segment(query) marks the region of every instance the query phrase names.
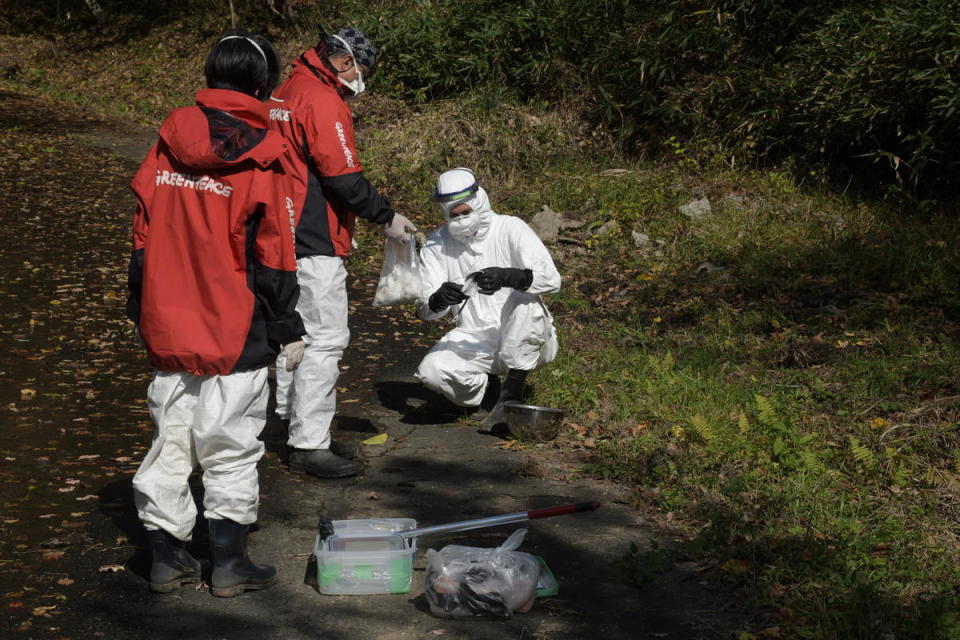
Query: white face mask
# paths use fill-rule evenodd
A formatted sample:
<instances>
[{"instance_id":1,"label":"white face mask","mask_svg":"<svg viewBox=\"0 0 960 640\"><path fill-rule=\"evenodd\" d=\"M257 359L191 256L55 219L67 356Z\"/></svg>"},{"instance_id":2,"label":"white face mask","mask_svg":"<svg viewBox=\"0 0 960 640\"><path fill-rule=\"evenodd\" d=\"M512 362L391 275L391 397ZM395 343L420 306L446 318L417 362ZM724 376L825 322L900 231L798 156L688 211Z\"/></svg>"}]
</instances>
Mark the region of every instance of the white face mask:
<instances>
[{"instance_id":1,"label":"white face mask","mask_svg":"<svg viewBox=\"0 0 960 640\"><path fill-rule=\"evenodd\" d=\"M481 222L481 217L475 212L464 215L461 215L451 219L448 223L448 229L454 237L463 239L473 237L478 232Z\"/></svg>"},{"instance_id":2,"label":"white face mask","mask_svg":"<svg viewBox=\"0 0 960 640\"><path fill-rule=\"evenodd\" d=\"M342 43L353 60L353 64L356 71L356 78L352 81L345 81L342 76L338 75L339 81L353 92L354 97L359 95L364 92L365 87L359 63L351 48L344 39L336 35L332 36Z\"/></svg>"}]
</instances>

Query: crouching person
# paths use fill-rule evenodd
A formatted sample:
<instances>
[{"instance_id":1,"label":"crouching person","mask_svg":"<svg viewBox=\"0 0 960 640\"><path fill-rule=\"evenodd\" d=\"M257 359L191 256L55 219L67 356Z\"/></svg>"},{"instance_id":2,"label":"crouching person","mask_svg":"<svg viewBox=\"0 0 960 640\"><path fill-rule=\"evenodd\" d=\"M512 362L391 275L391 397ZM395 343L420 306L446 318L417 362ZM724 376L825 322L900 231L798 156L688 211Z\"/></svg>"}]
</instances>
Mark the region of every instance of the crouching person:
<instances>
[{"instance_id":1,"label":"crouching person","mask_svg":"<svg viewBox=\"0 0 960 640\"><path fill-rule=\"evenodd\" d=\"M494 396L495 404L479 426L482 433L500 433L506 428L503 403L521 401L527 372L553 360L558 348L552 318L540 296L560 290L560 278L549 252L531 228L522 219L493 212L486 193L469 169L457 168L440 174L434 195L447 223L431 234L421 251L424 299L417 305L420 316L427 321L456 313L457 326L444 336L430 351L418 366L417 377L429 388L440 393L458 405L471 408L480 407L485 395ZM466 296L474 283L480 295ZM500 385L500 374L506 377Z\"/></svg>"},{"instance_id":2,"label":"crouching person","mask_svg":"<svg viewBox=\"0 0 960 640\"><path fill-rule=\"evenodd\" d=\"M215 596L234 596L246 590L266 588L276 582L276 568L251 562L246 553L246 530L257 518L259 495L257 464L265 447L258 437L265 424L268 399L267 369L282 349L293 368L302 356L304 327L296 308L298 293L292 229L278 157L286 151L281 135L271 130L265 104L279 75L279 57L269 41L261 36L235 32L221 39L208 54L205 67L208 89L197 92L196 105L172 110L131 185L139 203L133 221L133 248L129 272L128 316L135 322L155 372L147 393L150 414L156 429L151 446L133 479L136 506L152 548L151 590L164 593L200 580L200 565L183 546L191 538L197 514L187 480L196 466L202 470L204 516L208 522L213 564L210 589Z\"/></svg>"}]
</instances>

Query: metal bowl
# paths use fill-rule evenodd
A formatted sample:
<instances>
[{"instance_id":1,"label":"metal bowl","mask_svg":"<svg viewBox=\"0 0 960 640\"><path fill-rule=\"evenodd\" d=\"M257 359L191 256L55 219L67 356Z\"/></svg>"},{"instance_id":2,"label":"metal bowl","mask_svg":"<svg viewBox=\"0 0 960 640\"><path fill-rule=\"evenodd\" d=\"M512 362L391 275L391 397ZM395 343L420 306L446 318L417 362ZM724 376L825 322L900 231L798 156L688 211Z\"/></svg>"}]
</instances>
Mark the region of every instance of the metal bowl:
<instances>
[{"instance_id":1,"label":"metal bowl","mask_svg":"<svg viewBox=\"0 0 960 640\"><path fill-rule=\"evenodd\" d=\"M518 439L532 441L547 441L556 438L561 424L566 411L561 409L515 403L504 403L503 409L510 432Z\"/></svg>"}]
</instances>

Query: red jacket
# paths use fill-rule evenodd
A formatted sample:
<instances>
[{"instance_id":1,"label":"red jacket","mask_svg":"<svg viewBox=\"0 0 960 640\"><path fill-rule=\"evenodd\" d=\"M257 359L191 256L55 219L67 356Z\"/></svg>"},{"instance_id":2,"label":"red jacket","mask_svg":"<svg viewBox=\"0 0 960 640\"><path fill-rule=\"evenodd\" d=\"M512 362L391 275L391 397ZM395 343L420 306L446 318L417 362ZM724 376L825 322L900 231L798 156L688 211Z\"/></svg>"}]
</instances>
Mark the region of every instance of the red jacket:
<instances>
[{"instance_id":1,"label":"red jacket","mask_svg":"<svg viewBox=\"0 0 960 640\"><path fill-rule=\"evenodd\" d=\"M298 295L292 231L293 203L280 161L288 146L277 132L270 129L266 105L243 93L209 88L196 93L196 106L174 109L162 125L159 138L140 167L131 185L139 203L133 222L133 253L130 262L128 316L137 322L152 363L159 370L200 374L225 374L264 367L275 359L280 346L306 333L295 307Z\"/></svg>"},{"instance_id":2,"label":"red jacket","mask_svg":"<svg viewBox=\"0 0 960 640\"><path fill-rule=\"evenodd\" d=\"M346 256L350 253L356 215L377 223L392 222L394 212L389 202L364 177L356 147L351 113L343 98L343 88L335 73L316 50L309 50L294 62L290 77L273 95L269 104L270 118L295 150L288 173L294 181L296 196L296 250L298 258L315 255Z\"/></svg>"}]
</instances>

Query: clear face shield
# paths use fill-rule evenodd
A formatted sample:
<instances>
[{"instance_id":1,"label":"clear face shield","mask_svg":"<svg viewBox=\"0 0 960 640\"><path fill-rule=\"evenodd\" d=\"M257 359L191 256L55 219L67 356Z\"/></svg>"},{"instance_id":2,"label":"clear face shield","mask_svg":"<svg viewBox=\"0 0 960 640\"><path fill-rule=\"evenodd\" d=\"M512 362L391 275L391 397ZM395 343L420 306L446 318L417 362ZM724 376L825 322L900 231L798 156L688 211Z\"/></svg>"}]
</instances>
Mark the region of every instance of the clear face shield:
<instances>
[{"instance_id":1,"label":"clear face shield","mask_svg":"<svg viewBox=\"0 0 960 640\"><path fill-rule=\"evenodd\" d=\"M365 85L362 74L361 67L350 45L342 37L332 33L332 37L338 40L342 43L353 60L353 64L356 71L356 76L353 80L348 82L338 75L340 82L350 89L353 93L354 97L359 95L365 91Z\"/></svg>"}]
</instances>

